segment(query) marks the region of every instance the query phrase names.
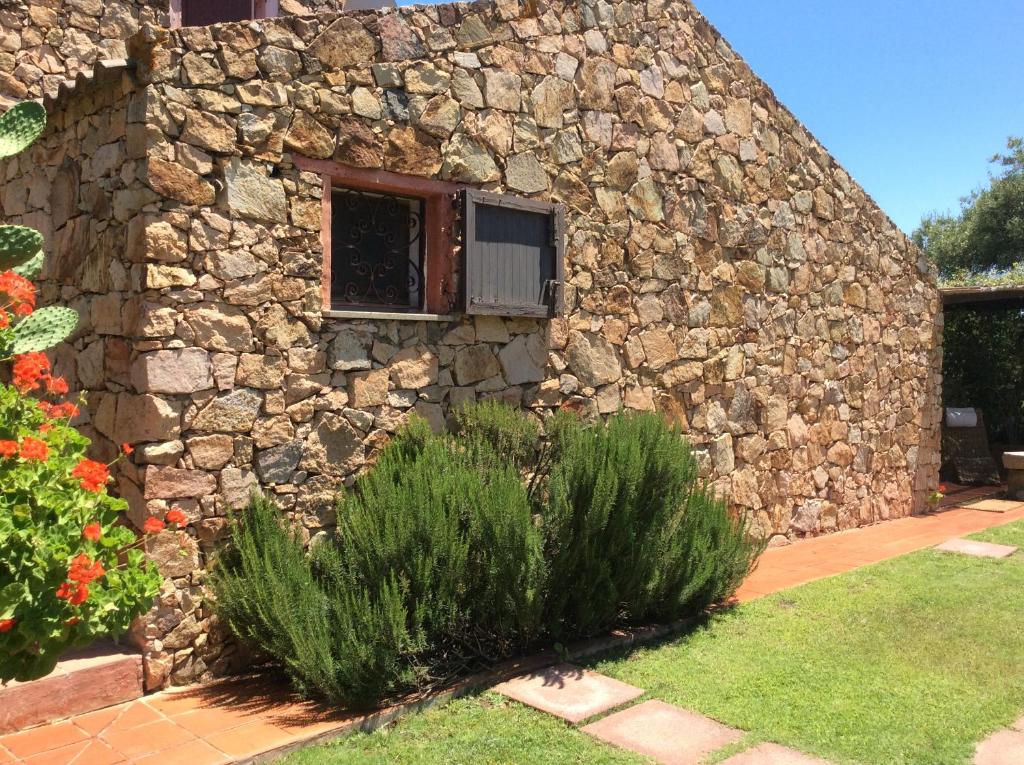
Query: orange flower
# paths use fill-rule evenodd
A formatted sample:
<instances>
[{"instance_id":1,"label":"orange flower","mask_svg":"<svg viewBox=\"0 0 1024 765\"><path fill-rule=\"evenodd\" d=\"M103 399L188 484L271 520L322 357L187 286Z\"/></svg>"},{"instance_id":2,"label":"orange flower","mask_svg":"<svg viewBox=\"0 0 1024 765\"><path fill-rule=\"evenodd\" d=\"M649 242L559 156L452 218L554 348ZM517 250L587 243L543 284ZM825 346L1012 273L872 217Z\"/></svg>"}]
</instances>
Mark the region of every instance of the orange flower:
<instances>
[{"instance_id":1,"label":"orange flower","mask_svg":"<svg viewBox=\"0 0 1024 765\"><path fill-rule=\"evenodd\" d=\"M0 443L0 457L9 459L15 457L18 451L18 445L16 441L10 440L2 440Z\"/></svg>"},{"instance_id":2,"label":"orange flower","mask_svg":"<svg viewBox=\"0 0 1024 765\"><path fill-rule=\"evenodd\" d=\"M82 537L86 540L96 542L102 537L102 528L99 523L92 523L85 526L82 533Z\"/></svg>"},{"instance_id":3,"label":"orange flower","mask_svg":"<svg viewBox=\"0 0 1024 765\"><path fill-rule=\"evenodd\" d=\"M109 478L109 472L106 465L89 459L84 459L72 470L72 476L79 479L83 489L92 492L98 492L102 490Z\"/></svg>"},{"instance_id":4,"label":"orange flower","mask_svg":"<svg viewBox=\"0 0 1024 765\"><path fill-rule=\"evenodd\" d=\"M87 600L89 595L89 591L86 583L78 583L76 586L69 582L63 582L56 592L56 596L61 599L67 600L71 605L79 605Z\"/></svg>"},{"instance_id":5,"label":"orange flower","mask_svg":"<svg viewBox=\"0 0 1024 765\"><path fill-rule=\"evenodd\" d=\"M166 523L181 526L187 525L188 519L187 515L179 508L173 508L166 514L165 519Z\"/></svg>"},{"instance_id":6,"label":"orange flower","mask_svg":"<svg viewBox=\"0 0 1024 765\"><path fill-rule=\"evenodd\" d=\"M0 308L0 329L4 329L10 326L10 320L9 316L6 311Z\"/></svg>"},{"instance_id":7,"label":"orange flower","mask_svg":"<svg viewBox=\"0 0 1024 765\"><path fill-rule=\"evenodd\" d=\"M30 437L26 437L22 442L20 449L20 455L23 459L44 462L49 458L49 452L48 445L43 441Z\"/></svg>"},{"instance_id":8,"label":"orange flower","mask_svg":"<svg viewBox=\"0 0 1024 765\"><path fill-rule=\"evenodd\" d=\"M143 528L144 532L148 534L155 534L165 530L165 523L156 517L151 517L146 519Z\"/></svg>"},{"instance_id":9,"label":"orange flower","mask_svg":"<svg viewBox=\"0 0 1024 765\"><path fill-rule=\"evenodd\" d=\"M0 633L6 633L12 630L17 623L17 619L13 618L0 620Z\"/></svg>"},{"instance_id":10,"label":"orange flower","mask_svg":"<svg viewBox=\"0 0 1024 765\"><path fill-rule=\"evenodd\" d=\"M126 442L121 444L121 449L123 453L127 456L132 454L136 450L128 443Z\"/></svg>"},{"instance_id":11,"label":"orange flower","mask_svg":"<svg viewBox=\"0 0 1024 765\"><path fill-rule=\"evenodd\" d=\"M52 404L46 401L39 401L37 404L38 408L48 417L52 419L56 419L66 417L70 419L79 414L79 408L74 404L70 402L64 402L57 404Z\"/></svg>"},{"instance_id":12,"label":"orange flower","mask_svg":"<svg viewBox=\"0 0 1024 765\"><path fill-rule=\"evenodd\" d=\"M938 491L941 493L945 494L947 490L946 484L942 483L940 483L938 487Z\"/></svg>"},{"instance_id":13,"label":"orange flower","mask_svg":"<svg viewBox=\"0 0 1024 765\"><path fill-rule=\"evenodd\" d=\"M31 314L35 306L36 290L31 281L12 271L8 270L0 273L0 295L6 296L7 300L2 301L5 307L9 307L14 313L24 316Z\"/></svg>"},{"instance_id":14,"label":"orange flower","mask_svg":"<svg viewBox=\"0 0 1024 765\"><path fill-rule=\"evenodd\" d=\"M80 554L73 559L68 571L68 579L83 584L87 584L105 575L105 570L100 562L91 560L86 554Z\"/></svg>"},{"instance_id":15,"label":"orange flower","mask_svg":"<svg viewBox=\"0 0 1024 765\"><path fill-rule=\"evenodd\" d=\"M63 377L57 377L49 376L45 381L47 392L56 395L63 395L68 393L69 389L68 383L66 381Z\"/></svg>"},{"instance_id":16,"label":"orange flower","mask_svg":"<svg viewBox=\"0 0 1024 765\"><path fill-rule=\"evenodd\" d=\"M40 389L40 381L44 380L49 377L50 363L44 353L26 353L15 357L12 370L14 386L22 393Z\"/></svg>"}]
</instances>

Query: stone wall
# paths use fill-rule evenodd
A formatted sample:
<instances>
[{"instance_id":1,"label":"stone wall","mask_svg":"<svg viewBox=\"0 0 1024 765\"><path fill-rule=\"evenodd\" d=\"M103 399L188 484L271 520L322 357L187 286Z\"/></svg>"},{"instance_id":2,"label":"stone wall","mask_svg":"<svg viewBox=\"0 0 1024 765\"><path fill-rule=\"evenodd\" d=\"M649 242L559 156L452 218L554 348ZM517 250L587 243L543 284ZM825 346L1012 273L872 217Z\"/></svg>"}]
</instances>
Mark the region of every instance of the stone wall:
<instances>
[{"instance_id":1,"label":"stone wall","mask_svg":"<svg viewBox=\"0 0 1024 765\"><path fill-rule=\"evenodd\" d=\"M153 396L135 395L132 383L132 357L139 351L133 339L155 324L174 325L174 309L155 311L139 298L145 286L144 252L136 217L141 206L154 201L156 195L142 183L146 159L145 92L138 90L128 67L99 65L73 90L48 103L48 128L29 150L4 162L0 192L0 217L6 223L29 225L44 233L48 255L40 281L39 304L64 304L77 310L80 318L74 335L53 350L55 371L72 383L71 400L80 395L83 405L74 424L93 441L90 457L112 464L118 492L130 501L129 519L140 529L145 519L145 503L137 487L143 484L139 466L123 459L117 461L123 441L161 442L177 432L169 423L175 405ZM191 578L200 565L197 538L201 524L187 533L158 535L147 540L147 551L168 577L149 629L166 631L182 622L185 612L209 625L209 614L199 609L200 580ZM160 453L160 446L141 446L144 460ZM227 646L222 665L231 661L235 649ZM192 644L198 633L188 643L189 651L202 649ZM160 665L151 661L150 679ZM225 646L217 644L217 658L225 652Z\"/></svg>"},{"instance_id":2,"label":"stone wall","mask_svg":"<svg viewBox=\"0 0 1024 765\"><path fill-rule=\"evenodd\" d=\"M83 72L88 72L97 60L127 58L126 41L143 23L168 24L168 0L0 0L0 103L55 93L61 82Z\"/></svg>"},{"instance_id":3,"label":"stone wall","mask_svg":"<svg viewBox=\"0 0 1024 765\"><path fill-rule=\"evenodd\" d=\"M0 0L0 108L8 102L55 93L62 80L72 78L80 72L88 72L97 60L128 58L126 41L145 23L169 26L169 0ZM279 11L281 15L302 15L343 9L346 0L280 0Z\"/></svg>"},{"instance_id":4,"label":"stone wall","mask_svg":"<svg viewBox=\"0 0 1024 765\"><path fill-rule=\"evenodd\" d=\"M109 219L114 232L104 248L126 319L101 331L96 317L75 344L82 359L102 336L110 370L102 380L80 374L94 428L112 444L127 440L139 447L118 478L136 521L178 505L188 513L191 556L205 557L223 531L226 513L259 484L311 535L333 523L332 501L413 411L440 428L458 403L495 396L544 416L561 407L597 417L620 409L658 410L680 423L699 452L703 472L763 536L790 537L834 531L918 511L937 484L941 313L934 275L925 259L688 3L665 0L497 2L178 30L139 73L138 91L127 98L127 163L111 178L112 208L92 216L98 229ZM296 154L563 202L567 210L566 313L550 321L455 316L451 321L352 320L321 310L320 178L295 166ZM201 601L202 572L194 557L160 558L169 581L144 635L149 685L208 677L232 663ZM61 288L66 300L95 290L68 278ZM34 214L54 212L43 194L35 199Z\"/></svg>"},{"instance_id":5,"label":"stone wall","mask_svg":"<svg viewBox=\"0 0 1024 765\"><path fill-rule=\"evenodd\" d=\"M92 79L58 104L50 103L47 130L27 151L5 162L0 197L3 222L33 226L45 236L48 255L40 280L40 304L64 304L76 309L81 317L75 334L54 350L56 368L79 391L89 391L96 409L106 391L113 395L127 389L131 348L125 339L125 313L135 291L124 245L127 223L135 213L134 194L145 193L136 172L145 162L145 142L129 140L129 114L142 100L125 68L99 67ZM118 456L117 445L94 430L87 405L77 423L94 439L97 458L109 461Z\"/></svg>"}]
</instances>

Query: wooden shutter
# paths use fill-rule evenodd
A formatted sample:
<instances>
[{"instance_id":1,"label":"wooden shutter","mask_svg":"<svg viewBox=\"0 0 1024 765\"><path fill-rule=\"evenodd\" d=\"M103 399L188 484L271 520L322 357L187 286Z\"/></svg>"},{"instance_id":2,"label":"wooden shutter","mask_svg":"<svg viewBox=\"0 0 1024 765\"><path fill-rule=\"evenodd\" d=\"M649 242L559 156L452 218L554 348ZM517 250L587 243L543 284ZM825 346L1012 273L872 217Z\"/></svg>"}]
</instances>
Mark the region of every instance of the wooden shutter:
<instances>
[{"instance_id":1,"label":"wooden shutter","mask_svg":"<svg viewBox=\"0 0 1024 765\"><path fill-rule=\"evenodd\" d=\"M182 26L203 26L221 22L230 22L248 20L254 18L253 7L253 0L182 0Z\"/></svg>"},{"instance_id":2,"label":"wooden shutter","mask_svg":"<svg viewBox=\"0 0 1024 765\"><path fill-rule=\"evenodd\" d=\"M466 313L512 316L551 317L563 311L564 249L564 210L560 205L467 189L462 191L464 264L463 283Z\"/></svg>"}]
</instances>

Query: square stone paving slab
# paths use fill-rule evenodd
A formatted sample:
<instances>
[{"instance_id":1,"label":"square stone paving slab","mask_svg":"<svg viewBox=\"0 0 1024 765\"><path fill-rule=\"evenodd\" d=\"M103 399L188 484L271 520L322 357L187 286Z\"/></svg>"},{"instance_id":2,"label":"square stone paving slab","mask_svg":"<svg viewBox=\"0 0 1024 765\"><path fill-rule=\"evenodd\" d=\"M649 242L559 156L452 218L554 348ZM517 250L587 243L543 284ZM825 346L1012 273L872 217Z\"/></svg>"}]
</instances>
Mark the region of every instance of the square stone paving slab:
<instances>
[{"instance_id":1,"label":"square stone paving slab","mask_svg":"<svg viewBox=\"0 0 1024 765\"><path fill-rule=\"evenodd\" d=\"M616 713L584 727L583 731L605 742L649 757L664 765L699 765L707 755L742 738L743 733L703 716L657 700L651 700Z\"/></svg>"},{"instance_id":2,"label":"square stone paving slab","mask_svg":"<svg viewBox=\"0 0 1024 765\"><path fill-rule=\"evenodd\" d=\"M973 761L974 765L1019 765L1024 762L1024 733L1013 730L1003 730L992 735L977 745Z\"/></svg>"},{"instance_id":3,"label":"square stone paving slab","mask_svg":"<svg viewBox=\"0 0 1024 765\"><path fill-rule=\"evenodd\" d=\"M496 686L493 690L522 703L559 717L575 724L588 718L619 706L635 699L643 694L644 690L570 664L562 664L538 672L516 678Z\"/></svg>"},{"instance_id":4,"label":"square stone paving slab","mask_svg":"<svg viewBox=\"0 0 1024 765\"><path fill-rule=\"evenodd\" d=\"M937 546L936 550L958 553L978 557L1005 558L1017 551L1017 547L975 541L959 538L955 538Z\"/></svg>"},{"instance_id":5,"label":"square stone paving slab","mask_svg":"<svg viewBox=\"0 0 1024 765\"><path fill-rule=\"evenodd\" d=\"M994 499L986 499L963 506L972 510L978 510L987 512L1002 513L1009 512L1021 508L1024 503L1017 501Z\"/></svg>"},{"instance_id":6,"label":"square stone paving slab","mask_svg":"<svg viewBox=\"0 0 1024 765\"><path fill-rule=\"evenodd\" d=\"M795 750L772 743L765 743L756 747L746 750L723 761L720 765L831 765L828 761L812 757Z\"/></svg>"}]
</instances>

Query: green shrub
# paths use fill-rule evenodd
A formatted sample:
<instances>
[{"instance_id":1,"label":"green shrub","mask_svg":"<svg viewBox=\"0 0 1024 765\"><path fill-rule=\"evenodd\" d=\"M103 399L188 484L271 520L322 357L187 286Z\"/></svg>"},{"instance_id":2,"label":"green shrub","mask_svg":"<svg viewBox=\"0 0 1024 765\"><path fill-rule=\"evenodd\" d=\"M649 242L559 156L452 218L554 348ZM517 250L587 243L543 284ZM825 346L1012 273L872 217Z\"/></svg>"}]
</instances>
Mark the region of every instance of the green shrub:
<instances>
[{"instance_id":1,"label":"green shrub","mask_svg":"<svg viewBox=\"0 0 1024 765\"><path fill-rule=\"evenodd\" d=\"M271 502L255 497L234 529L232 546L221 557L212 582L219 610L237 637L281 660L298 688L340 703L363 705L394 692L427 684L452 672L511 654L529 644L539 631L544 577L541 540L519 474L511 467L483 472L450 439L429 435L429 427L415 422L385 449L374 469L360 477L353 490L339 500L337 537L317 543L307 557L299 540L283 527Z\"/></svg>"},{"instance_id":2,"label":"green shrub","mask_svg":"<svg viewBox=\"0 0 1024 765\"><path fill-rule=\"evenodd\" d=\"M537 422L495 399L461 407L455 414L458 432L467 448L483 459L490 455L496 456L500 464L510 464L521 470L532 469L537 458L540 433Z\"/></svg>"},{"instance_id":3,"label":"green shrub","mask_svg":"<svg viewBox=\"0 0 1024 765\"><path fill-rule=\"evenodd\" d=\"M410 633L428 639L460 642L471 631L475 637L499 637L520 643L531 639L537 630L542 576L541 537L533 522L530 505L518 473L510 466L479 470L472 457L446 437L429 439L417 455L406 448L400 435L393 446L385 449L376 468L359 478L354 489L339 502L337 538L345 575L353 587L373 593L382 581L397 580L410 613Z\"/></svg>"},{"instance_id":4,"label":"green shrub","mask_svg":"<svg viewBox=\"0 0 1024 765\"><path fill-rule=\"evenodd\" d=\"M544 521L551 586L547 599L545 623L554 635L564 637L596 634L619 622L640 622L653 617L673 619L695 612L732 593L747 573L760 548L748 539L744 524L731 518L725 505L699 481L696 461L677 428L670 428L655 414L619 415L611 417L605 427L585 427L578 422L565 424L555 432L557 457L549 475Z\"/></svg>"},{"instance_id":5,"label":"green shrub","mask_svg":"<svg viewBox=\"0 0 1024 765\"><path fill-rule=\"evenodd\" d=\"M339 499L337 532L306 552L300 539L286 529L272 503L256 497L234 527L233 544L221 557L212 581L219 610L236 635L280 660L300 689L345 704L365 704L406 689L427 686L452 675L542 643L596 634L612 626L689 616L734 592L761 547L747 538L746 529L699 481L695 459L678 431L654 415L612 416L607 425L587 426L574 417L558 416L548 423L546 443L540 443L537 423L499 404L472 406L458 414L459 436L434 435L425 423L414 421L384 449L376 465Z\"/></svg>"},{"instance_id":6,"label":"green shrub","mask_svg":"<svg viewBox=\"0 0 1024 765\"><path fill-rule=\"evenodd\" d=\"M301 540L287 527L274 503L256 494L238 519L234 519L231 544L220 553L210 577L218 613L239 639L280 662L298 690L310 695L319 695L340 703L366 704L374 702L402 682L412 682L407 654L420 648L412 644L404 628L404 613L393 590L383 586L372 604L366 594L355 590L333 576L337 563L337 551L331 543L316 544L308 555Z\"/></svg>"}]
</instances>

